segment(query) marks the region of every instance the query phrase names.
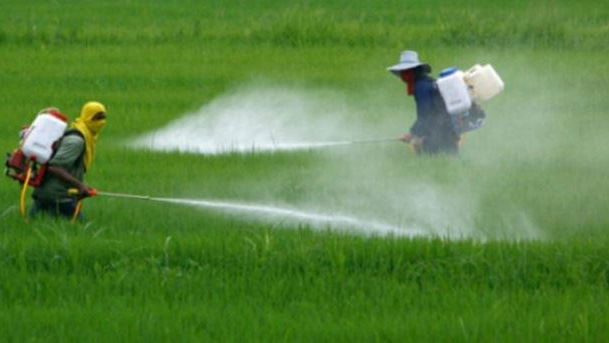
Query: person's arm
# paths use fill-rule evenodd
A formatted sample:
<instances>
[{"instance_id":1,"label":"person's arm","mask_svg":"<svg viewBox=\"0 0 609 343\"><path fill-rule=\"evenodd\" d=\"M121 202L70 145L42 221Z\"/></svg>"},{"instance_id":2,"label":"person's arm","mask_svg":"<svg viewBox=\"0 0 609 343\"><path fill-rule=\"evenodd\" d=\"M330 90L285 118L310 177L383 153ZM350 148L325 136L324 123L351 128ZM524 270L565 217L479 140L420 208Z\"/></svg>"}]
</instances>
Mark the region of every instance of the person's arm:
<instances>
[{"instance_id":1,"label":"person's arm","mask_svg":"<svg viewBox=\"0 0 609 343\"><path fill-rule=\"evenodd\" d=\"M76 187L81 195L89 194L89 191L91 188L71 175L67 170L61 167L49 165L48 168L48 172L52 173L52 174Z\"/></svg>"},{"instance_id":2,"label":"person's arm","mask_svg":"<svg viewBox=\"0 0 609 343\"><path fill-rule=\"evenodd\" d=\"M432 94L429 82L418 82L415 88L415 92L414 96L415 100L417 117L414 123L411 127L408 133L401 136L400 139L406 142L416 145L421 145L425 136L427 136L429 129L429 123L433 109Z\"/></svg>"},{"instance_id":3,"label":"person's arm","mask_svg":"<svg viewBox=\"0 0 609 343\"><path fill-rule=\"evenodd\" d=\"M86 196L91 188L68 172L68 168L74 165L81 158L85 148L85 141L79 136L72 135L70 136L65 136L61 141L55 154L48 164L48 172L54 175L78 189L80 196Z\"/></svg>"}]
</instances>

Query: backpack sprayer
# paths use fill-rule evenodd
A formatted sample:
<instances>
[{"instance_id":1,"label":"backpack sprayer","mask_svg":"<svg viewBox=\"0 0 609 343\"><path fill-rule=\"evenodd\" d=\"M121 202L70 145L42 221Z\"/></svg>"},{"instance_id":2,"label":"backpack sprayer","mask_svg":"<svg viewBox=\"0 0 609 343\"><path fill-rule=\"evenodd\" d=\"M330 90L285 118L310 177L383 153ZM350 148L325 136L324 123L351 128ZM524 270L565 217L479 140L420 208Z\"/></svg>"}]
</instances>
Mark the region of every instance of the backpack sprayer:
<instances>
[{"instance_id":1,"label":"backpack sprayer","mask_svg":"<svg viewBox=\"0 0 609 343\"><path fill-rule=\"evenodd\" d=\"M484 120L484 112L480 110L477 105L492 98L504 89L504 83L490 64L482 65L477 64L468 70L463 72L453 67L442 70L436 83L450 116L453 127L457 134L460 134L480 128Z\"/></svg>"},{"instance_id":2,"label":"backpack sprayer","mask_svg":"<svg viewBox=\"0 0 609 343\"><path fill-rule=\"evenodd\" d=\"M25 198L28 186L36 187L40 186L48 167L47 163L53 155L56 143L63 135L67 127L67 117L54 108L50 108L39 113L36 118L30 126L24 127L20 134L20 146L11 153L7 154L7 158L5 163L6 169L5 174L22 184L20 195L20 212L24 217L26 213Z\"/></svg>"}]
</instances>

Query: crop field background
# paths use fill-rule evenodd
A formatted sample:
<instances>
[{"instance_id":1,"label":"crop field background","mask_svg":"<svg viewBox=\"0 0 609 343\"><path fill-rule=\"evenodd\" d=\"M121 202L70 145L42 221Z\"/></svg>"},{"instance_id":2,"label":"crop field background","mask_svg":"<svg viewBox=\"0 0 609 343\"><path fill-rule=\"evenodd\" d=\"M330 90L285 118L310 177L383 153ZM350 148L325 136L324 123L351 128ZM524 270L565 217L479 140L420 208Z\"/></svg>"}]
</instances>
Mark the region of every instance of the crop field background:
<instances>
[{"instance_id":1,"label":"crop field background","mask_svg":"<svg viewBox=\"0 0 609 343\"><path fill-rule=\"evenodd\" d=\"M85 181L99 190L192 200L188 203L133 200L99 196L85 201L86 220L76 224L46 218L25 223L18 210L19 186L5 177L0 183L0 340L5 341L336 341L604 341L609 334L609 185L608 168L609 8L596 1L207 1L3 1L0 5L0 150L8 152L18 143L18 131L43 107L56 106L74 120L85 101L97 100L108 106L108 123L101 136L96 159ZM459 157L417 157L399 142L315 147L317 143L392 138L408 130L415 116L413 99L406 96L403 83L385 71L405 49L412 49L437 72L451 65L465 70L477 63L491 63L506 82L506 90L484 105L488 117L484 128L467 135Z\"/></svg>"}]
</instances>

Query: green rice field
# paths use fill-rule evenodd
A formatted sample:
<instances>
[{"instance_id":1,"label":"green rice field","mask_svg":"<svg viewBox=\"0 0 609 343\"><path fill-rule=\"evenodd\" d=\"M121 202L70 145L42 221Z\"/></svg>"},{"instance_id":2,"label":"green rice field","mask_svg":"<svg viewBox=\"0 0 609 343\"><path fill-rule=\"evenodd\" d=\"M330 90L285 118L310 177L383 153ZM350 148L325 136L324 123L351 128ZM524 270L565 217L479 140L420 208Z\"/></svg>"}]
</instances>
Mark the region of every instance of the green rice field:
<instances>
[{"instance_id":1,"label":"green rice field","mask_svg":"<svg viewBox=\"0 0 609 343\"><path fill-rule=\"evenodd\" d=\"M0 6L0 151L9 152L18 145L18 131L43 108L56 105L73 121L86 101L98 100L108 107L108 123L101 135L94 163L85 182L101 191L149 196L169 201L143 200L99 196L84 200L85 220L75 224L50 218L24 221L19 212L19 184L5 177L0 182L0 340L4 342L71 341L223 341L560 342L603 342L609 335L609 116L609 7L595 1L396 1L329 0L295 1L28 1L4 0ZM483 105L488 117L483 128L467 134L458 156L417 157L402 143L389 141L316 147L316 143L398 138L415 119L415 106L401 82L385 70L407 49L417 50L421 59L432 66L434 76L445 67L491 63L505 82L505 91ZM195 150L220 139L241 144L247 149L210 154ZM262 131L274 148L258 151L248 137ZM287 139L304 145L298 149L279 149ZM182 144L191 150L163 149L158 146ZM142 146L142 137L154 137Z\"/></svg>"}]
</instances>

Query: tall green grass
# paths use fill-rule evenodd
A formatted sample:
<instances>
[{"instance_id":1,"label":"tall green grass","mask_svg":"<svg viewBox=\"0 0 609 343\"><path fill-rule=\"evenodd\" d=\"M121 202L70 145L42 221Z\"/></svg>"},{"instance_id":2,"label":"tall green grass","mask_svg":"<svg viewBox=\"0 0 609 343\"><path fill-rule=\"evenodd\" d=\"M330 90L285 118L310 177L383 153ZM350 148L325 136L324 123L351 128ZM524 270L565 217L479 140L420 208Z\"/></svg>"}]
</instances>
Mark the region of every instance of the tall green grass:
<instances>
[{"instance_id":1,"label":"tall green grass","mask_svg":"<svg viewBox=\"0 0 609 343\"><path fill-rule=\"evenodd\" d=\"M318 235L306 230L287 232L212 217L206 220L204 235L196 231L189 220L177 221L169 234L161 227L147 231L115 224L101 234L94 225L71 227L66 224L38 223L33 231L5 230L1 257L3 282L1 300L5 307L1 318L12 327L2 335L9 340L33 339L32 334L48 332L48 339L57 340L91 338L138 340L157 339L198 339L295 340L324 339L357 340L426 340L447 339L463 341L498 339L554 340L559 339L602 339L606 332L608 266L604 243L585 239L567 243L500 243L450 242L438 240L401 240L373 239L333 234Z\"/></svg>"},{"instance_id":2,"label":"tall green grass","mask_svg":"<svg viewBox=\"0 0 609 343\"><path fill-rule=\"evenodd\" d=\"M244 9L230 1L205 4L190 1L175 3L153 1L144 6L137 3L116 4L110 3L92 5L80 2L69 4L39 2L35 5L11 7L13 15L3 22L0 33L0 44L35 45L128 45L180 43L185 44L219 44L246 45L268 44L286 47L329 46L371 47L392 45L474 47L546 47L568 49L605 49L606 25L607 15L603 9L583 3L574 3L565 1L505 2L488 3L477 1L455 4L443 1L435 1L431 4L419 2L402 2L375 4L364 2L311 2L280 4L274 2L250 4ZM105 25L105 19L110 19L114 25ZM137 11L141 13L136 16L132 14Z\"/></svg>"}]
</instances>

